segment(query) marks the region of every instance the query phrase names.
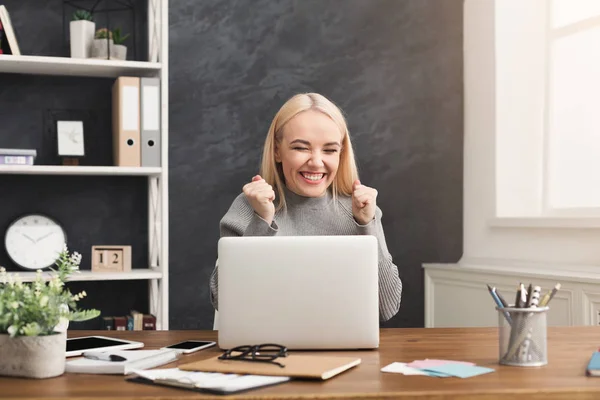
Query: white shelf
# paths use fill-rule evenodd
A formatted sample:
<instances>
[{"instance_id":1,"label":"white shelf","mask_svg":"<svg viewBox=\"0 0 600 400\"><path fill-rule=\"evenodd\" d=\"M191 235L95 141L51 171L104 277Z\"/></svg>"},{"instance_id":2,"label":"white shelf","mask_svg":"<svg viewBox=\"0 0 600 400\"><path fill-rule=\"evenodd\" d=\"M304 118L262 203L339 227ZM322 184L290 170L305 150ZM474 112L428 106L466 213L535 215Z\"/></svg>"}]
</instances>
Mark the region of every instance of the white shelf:
<instances>
[{"instance_id":1,"label":"white shelf","mask_svg":"<svg viewBox=\"0 0 600 400\"><path fill-rule=\"evenodd\" d=\"M156 176L160 174L162 170L160 167L128 167L106 166L58 166L26 165L20 166L12 165L0 165L0 174L35 175L97 175L120 176Z\"/></svg>"},{"instance_id":2,"label":"white shelf","mask_svg":"<svg viewBox=\"0 0 600 400\"><path fill-rule=\"evenodd\" d=\"M151 269L132 269L132 272L93 272L88 270L70 275L69 281L100 281L123 280L137 280L160 279L162 278L162 271ZM10 271L9 274L17 274L23 282L31 282L35 280L36 272L30 272ZM49 279L54 273L51 271L43 271L42 275L45 280Z\"/></svg>"},{"instance_id":3,"label":"white shelf","mask_svg":"<svg viewBox=\"0 0 600 400\"><path fill-rule=\"evenodd\" d=\"M136 61L105 60L99 59L81 59L65 57L31 56L26 56L0 55L0 73L11 73L45 75L77 76L115 78L122 75L135 76L155 76L161 71L161 63L156 63Z\"/></svg>"}]
</instances>

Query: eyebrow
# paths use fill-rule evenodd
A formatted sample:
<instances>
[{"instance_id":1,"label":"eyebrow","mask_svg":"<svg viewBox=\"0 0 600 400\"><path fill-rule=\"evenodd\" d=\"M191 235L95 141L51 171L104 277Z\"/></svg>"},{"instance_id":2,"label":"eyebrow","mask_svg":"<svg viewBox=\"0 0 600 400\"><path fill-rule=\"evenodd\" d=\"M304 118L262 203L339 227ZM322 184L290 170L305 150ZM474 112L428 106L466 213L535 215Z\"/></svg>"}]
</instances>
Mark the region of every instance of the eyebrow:
<instances>
[{"instance_id":1,"label":"eyebrow","mask_svg":"<svg viewBox=\"0 0 600 400\"><path fill-rule=\"evenodd\" d=\"M299 139L297 139L289 143L291 144L298 143L310 146L310 142L305 140ZM329 142L324 144L324 148L326 146L330 146L334 145L340 147L342 146L337 142Z\"/></svg>"}]
</instances>

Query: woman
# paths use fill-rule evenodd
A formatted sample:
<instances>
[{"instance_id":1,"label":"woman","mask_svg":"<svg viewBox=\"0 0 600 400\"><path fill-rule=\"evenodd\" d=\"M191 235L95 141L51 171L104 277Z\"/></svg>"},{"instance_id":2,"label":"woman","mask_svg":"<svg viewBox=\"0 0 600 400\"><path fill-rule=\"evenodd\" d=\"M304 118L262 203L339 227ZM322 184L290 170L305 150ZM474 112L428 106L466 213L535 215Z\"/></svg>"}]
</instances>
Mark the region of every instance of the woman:
<instances>
[{"instance_id":1,"label":"woman","mask_svg":"<svg viewBox=\"0 0 600 400\"><path fill-rule=\"evenodd\" d=\"M376 204L377 191L360 183L347 126L341 111L330 101L317 93L296 94L284 104L276 115L269 129L264 147L260 175L256 175L243 188L243 192L236 198L220 224L220 237L231 236L372 235L377 236L379 247L379 306L380 320L387 321L397 313L401 303L402 283L387 247L381 222L382 212ZM217 310L218 267L214 268L210 282L212 304Z\"/></svg>"}]
</instances>

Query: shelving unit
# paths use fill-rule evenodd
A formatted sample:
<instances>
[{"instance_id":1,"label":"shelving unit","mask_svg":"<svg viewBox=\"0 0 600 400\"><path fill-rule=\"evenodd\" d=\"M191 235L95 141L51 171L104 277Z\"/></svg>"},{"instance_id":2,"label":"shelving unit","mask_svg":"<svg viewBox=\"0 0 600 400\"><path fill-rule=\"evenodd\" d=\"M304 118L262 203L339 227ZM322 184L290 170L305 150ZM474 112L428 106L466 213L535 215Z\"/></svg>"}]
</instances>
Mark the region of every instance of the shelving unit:
<instances>
[{"instance_id":1,"label":"shelving unit","mask_svg":"<svg viewBox=\"0 0 600 400\"><path fill-rule=\"evenodd\" d=\"M4 55L0 55L0 73L10 73L44 75L95 77L115 78L122 75L150 77L156 76L162 70L162 63L157 63L134 61L106 60L100 59L80 59L65 57L31 56L24 55L20 56Z\"/></svg>"},{"instance_id":2,"label":"shelving unit","mask_svg":"<svg viewBox=\"0 0 600 400\"><path fill-rule=\"evenodd\" d=\"M149 24L153 27L158 26L158 32L155 36L158 40L158 62L129 61L69 58L25 55L20 56L0 55L0 73L7 73L82 77L115 78L122 76L157 77L160 79L160 89L161 167L154 168L142 167L96 166L48 166L40 165L26 166L0 165L0 175L69 175L98 176L139 176L147 179L148 195L148 253L149 265L142 268L134 268L131 272L113 273L102 273L86 270L72 276L70 281L148 280L149 289L149 312L157 316L156 329L161 330L169 330L168 294L169 283L168 214L168 106L168 0L148 0L157 12L158 19L151 21L152 15L148 12ZM35 280L36 272L17 272L23 282ZM45 271L41 274L48 280L51 273Z\"/></svg>"},{"instance_id":3,"label":"shelving unit","mask_svg":"<svg viewBox=\"0 0 600 400\"><path fill-rule=\"evenodd\" d=\"M0 174L7 175L7 174L16 175L82 175L136 176L160 176L163 168L155 167L127 167L105 166L48 166L38 165L28 166L6 165L0 165Z\"/></svg>"},{"instance_id":4,"label":"shelving unit","mask_svg":"<svg viewBox=\"0 0 600 400\"><path fill-rule=\"evenodd\" d=\"M139 269L132 269L132 271L123 273L117 272L100 272L82 271L79 273L71 275L69 279L71 281L94 281L117 280L136 280L161 279L163 274L159 269L141 268ZM18 272L17 274L20 278L22 282L31 282L35 280L36 276L36 272ZM42 278L45 280L49 280L52 276L50 272L42 271Z\"/></svg>"}]
</instances>

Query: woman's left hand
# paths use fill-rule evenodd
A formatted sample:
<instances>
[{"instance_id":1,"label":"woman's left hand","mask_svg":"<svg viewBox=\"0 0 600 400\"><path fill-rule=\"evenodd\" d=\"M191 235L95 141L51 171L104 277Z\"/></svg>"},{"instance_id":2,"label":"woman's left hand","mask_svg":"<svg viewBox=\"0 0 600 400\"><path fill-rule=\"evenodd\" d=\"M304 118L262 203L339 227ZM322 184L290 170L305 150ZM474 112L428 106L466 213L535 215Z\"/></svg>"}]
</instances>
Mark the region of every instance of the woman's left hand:
<instances>
[{"instance_id":1,"label":"woman's left hand","mask_svg":"<svg viewBox=\"0 0 600 400\"><path fill-rule=\"evenodd\" d=\"M361 184L358 179L353 183L352 202L352 209L355 220L360 224L365 225L372 221L375 215L376 205L376 198L378 194L377 190Z\"/></svg>"}]
</instances>

